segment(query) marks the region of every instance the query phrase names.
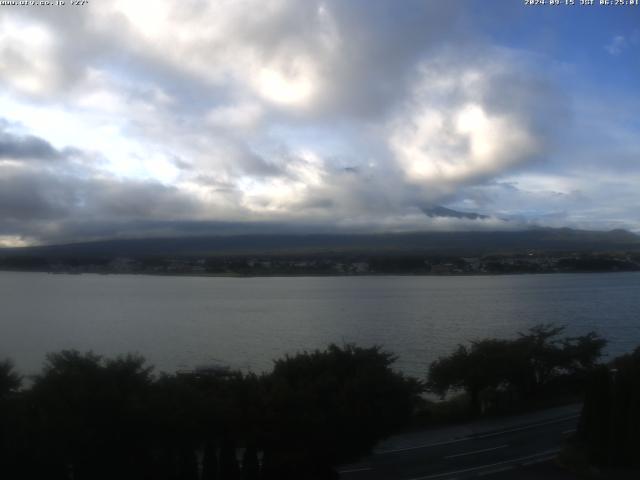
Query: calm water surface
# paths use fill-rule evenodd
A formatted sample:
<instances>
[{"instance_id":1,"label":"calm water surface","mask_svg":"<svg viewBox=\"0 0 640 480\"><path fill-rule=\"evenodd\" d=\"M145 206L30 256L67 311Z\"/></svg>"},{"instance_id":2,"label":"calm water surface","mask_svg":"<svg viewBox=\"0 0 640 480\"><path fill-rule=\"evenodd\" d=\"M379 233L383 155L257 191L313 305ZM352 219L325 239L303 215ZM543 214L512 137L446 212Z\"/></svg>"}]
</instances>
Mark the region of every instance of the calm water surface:
<instances>
[{"instance_id":1,"label":"calm water surface","mask_svg":"<svg viewBox=\"0 0 640 480\"><path fill-rule=\"evenodd\" d=\"M213 363L257 371L270 369L273 358L305 349L321 348L332 342L354 342L362 346L379 344L399 355L397 367L409 374L424 376L429 362L451 350L457 343L489 336L509 336L541 321L567 324L570 335L595 330L611 340L608 350L611 355L629 351L640 344L640 273L443 277L386 276L364 277L217 278L108 275L60 275L0 272L0 357L12 357L22 372L37 372L47 352L72 348L110 355L131 352L141 352L159 370L170 371Z\"/></svg>"}]
</instances>

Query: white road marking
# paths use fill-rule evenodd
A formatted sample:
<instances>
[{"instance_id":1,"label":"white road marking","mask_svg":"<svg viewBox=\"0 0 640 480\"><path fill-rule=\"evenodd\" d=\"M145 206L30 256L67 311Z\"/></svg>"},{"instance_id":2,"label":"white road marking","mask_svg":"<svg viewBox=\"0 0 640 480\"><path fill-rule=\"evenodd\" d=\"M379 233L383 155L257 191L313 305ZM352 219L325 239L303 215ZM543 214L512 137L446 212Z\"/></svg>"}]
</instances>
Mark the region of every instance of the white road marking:
<instances>
[{"instance_id":1,"label":"white road marking","mask_svg":"<svg viewBox=\"0 0 640 480\"><path fill-rule=\"evenodd\" d=\"M451 455L443 457L446 459L454 458L486 452L504 448L506 448L508 445L505 444L500 446L478 450L467 452Z\"/></svg>"},{"instance_id":2,"label":"white road marking","mask_svg":"<svg viewBox=\"0 0 640 480\"><path fill-rule=\"evenodd\" d=\"M361 467L363 468L358 468L343 470L338 470L338 473L342 474L349 473L353 473L372 470L372 468L370 467Z\"/></svg>"},{"instance_id":3,"label":"white road marking","mask_svg":"<svg viewBox=\"0 0 640 480\"><path fill-rule=\"evenodd\" d=\"M401 452L419 449L452 444L467 441L501 435L509 433L531 429L551 424L558 423L577 418L581 415L574 415L544 422L518 427L491 433L471 436L439 442L424 444L408 447L379 451L374 453L374 455L378 455Z\"/></svg>"},{"instance_id":4,"label":"white road marking","mask_svg":"<svg viewBox=\"0 0 640 480\"><path fill-rule=\"evenodd\" d=\"M545 461L549 459L548 457L541 457L519 464L522 466L529 466L544 462Z\"/></svg>"},{"instance_id":5,"label":"white road marking","mask_svg":"<svg viewBox=\"0 0 640 480\"><path fill-rule=\"evenodd\" d=\"M481 477L484 476L491 475L502 472L511 470L515 468L515 466L505 466L501 467L485 471L478 474L477 476Z\"/></svg>"},{"instance_id":6,"label":"white road marking","mask_svg":"<svg viewBox=\"0 0 640 480\"><path fill-rule=\"evenodd\" d=\"M550 459L561 450L555 449L527 456L485 465L478 466L456 471L447 472L408 479L406 480L430 480L463 473L467 473L508 464L521 462L526 460L530 460L537 457L542 457L549 456Z\"/></svg>"},{"instance_id":7,"label":"white road marking","mask_svg":"<svg viewBox=\"0 0 640 480\"><path fill-rule=\"evenodd\" d=\"M562 432L563 435L567 435L568 434L573 433L577 430L575 429L568 429L570 430L566 430Z\"/></svg>"}]
</instances>

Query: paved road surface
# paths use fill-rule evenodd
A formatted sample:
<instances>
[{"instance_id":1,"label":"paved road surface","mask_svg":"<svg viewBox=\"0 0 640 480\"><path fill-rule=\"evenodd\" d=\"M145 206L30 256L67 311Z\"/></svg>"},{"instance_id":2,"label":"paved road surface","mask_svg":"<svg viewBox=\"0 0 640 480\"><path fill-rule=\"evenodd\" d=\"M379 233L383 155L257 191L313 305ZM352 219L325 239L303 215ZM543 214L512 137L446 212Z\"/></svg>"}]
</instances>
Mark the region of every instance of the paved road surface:
<instances>
[{"instance_id":1,"label":"paved road surface","mask_svg":"<svg viewBox=\"0 0 640 480\"><path fill-rule=\"evenodd\" d=\"M570 406L538 413L534 415L509 418L467 426L474 434L451 439L452 428L428 431L422 436L414 434L404 443L401 436L380 446L373 455L354 465L344 466L339 469L342 480L446 480L470 478L484 476L518 467L539 463L554 457L561 447L565 438L574 431L578 420L579 406Z\"/></svg>"}]
</instances>

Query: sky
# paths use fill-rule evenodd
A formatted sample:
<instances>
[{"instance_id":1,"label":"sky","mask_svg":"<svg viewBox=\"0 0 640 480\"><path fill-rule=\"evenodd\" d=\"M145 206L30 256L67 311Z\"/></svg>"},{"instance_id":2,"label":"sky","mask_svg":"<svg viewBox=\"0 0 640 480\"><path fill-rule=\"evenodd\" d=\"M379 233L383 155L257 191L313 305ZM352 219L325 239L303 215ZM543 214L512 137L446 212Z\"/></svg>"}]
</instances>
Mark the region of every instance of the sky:
<instances>
[{"instance_id":1,"label":"sky","mask_svg":"<svg viewBox=\"0 0 640 480\"><path fill-rule=\"evenodd\" d=\"M524 5L525 1L335 0L91 0L83 5L16 5L0 1L0 247L131 237L276 232L375 232L520 229L535 226L640 230L640 5L547 5ZM481 216L453 217L433 215L438 206Z\"/></svg>"}]
</instances>

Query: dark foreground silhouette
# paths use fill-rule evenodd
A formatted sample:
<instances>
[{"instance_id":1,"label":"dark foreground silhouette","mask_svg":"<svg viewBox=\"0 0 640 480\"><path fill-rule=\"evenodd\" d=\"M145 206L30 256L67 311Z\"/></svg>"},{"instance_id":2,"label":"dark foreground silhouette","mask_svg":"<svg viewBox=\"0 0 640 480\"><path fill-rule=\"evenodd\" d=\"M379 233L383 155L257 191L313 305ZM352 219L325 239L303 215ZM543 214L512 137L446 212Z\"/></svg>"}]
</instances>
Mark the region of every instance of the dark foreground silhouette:
<instances>
[{"instance_id":1,"label":"dark foreground silhouette","mask_svg":"<svg viewBox=\"0 0 640 480\"><path fill-rule=\"evenodd\" d=\"M574 444L582 450L590 464L602 467L623 467L640 469L640 346L632 353L618 357L608 365L598 366L591 374L587 387L584 406L577 435Z\"/></svg>"},{"instance_id":2,"label":"dark foreground silhouette","mask_svg":"<svg viewBox=\"0 0 640 480\"><path fill-rule=\"evenodd\" d=\"M474 342L469 346L461 345L449 356L441 357L430 365L428 386L429 390L442 396L453 390L460 389L465 391L469 399L470 414L474 416L489 410L500 410L512 404L539 398L548 398L563 393L582 393L587 376L597 365L607 341L593 332L582 336L572 337L563 336L566 327L550 324L539 324L513 339L486 339Z\"/></svg>"},{"instance_id":3,"label":"dark foreground silhouette","mask_svg":"<svg viewBox=\"0 0 640 480\"><path fill-rule=\"evenodd\" d=\"M431 364L427 383L405 376L391 368L396 357L378 347L330 346L324 351L306 352L276 360L272 372L259 375L216 369L183 373L154 375L142 356L128 356L110 359L90 353L66 351L48 355L42 370L26 388L10 362L0 362L0 479L133 479L176 480L337 479L333 466L367 454L376 443L421 417L431 404L420 396L426 389L442 394L452 390L466 392L468 407L465 418L496 410L496 406L552 395L559 391L588 392L576 444L592 463L619 466L637 465L640 454L640 349L605 366L598 363L605 341L593 333L574 338L562 337L563 327L539 325L511 340L486 339L462 347Z\"/></svg>"},{"instance_id":4,"label":"dark foreground silhouette","mask_svg":"<svg viewBox=\"0 0 640 480\"><path fill-rule=\"evenodd\" d=\"M337 478L331 466L365 453L376 443L405 424L413 412L422 388L420 383L392 370L393 356L377 348L362 348L349 345L284 358L276 361L272 372L261 376L216 370L154 377L142 358L135 356L106 360L94 354L66 351L49 355L42 371L27 390L19 391L20 379L6 361L0 368L0 430L1 438L0 477L10 479L222 479L312 479Z\"/></svg>"}]
</instances>

